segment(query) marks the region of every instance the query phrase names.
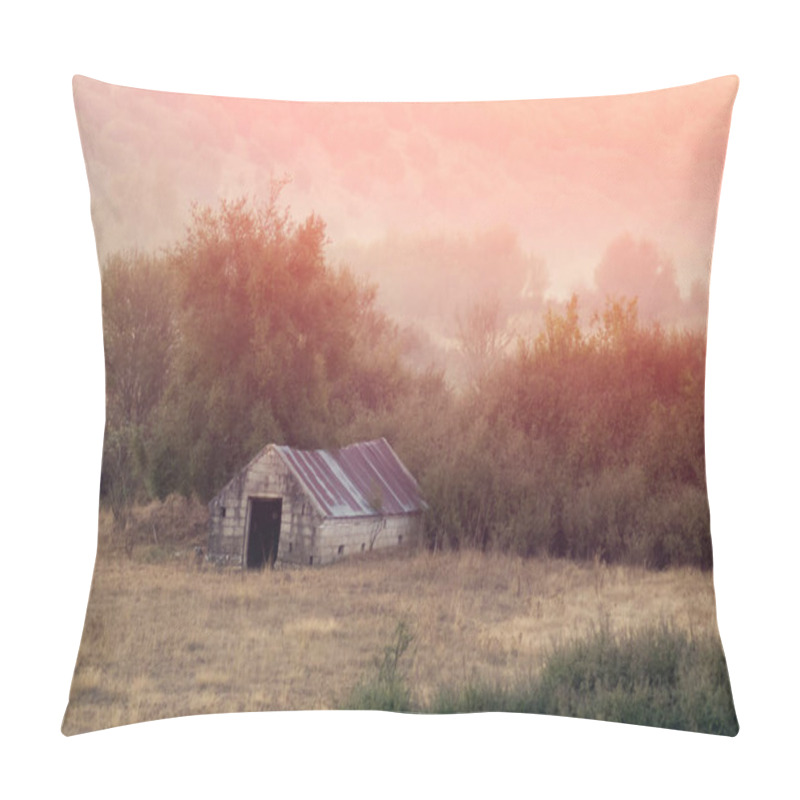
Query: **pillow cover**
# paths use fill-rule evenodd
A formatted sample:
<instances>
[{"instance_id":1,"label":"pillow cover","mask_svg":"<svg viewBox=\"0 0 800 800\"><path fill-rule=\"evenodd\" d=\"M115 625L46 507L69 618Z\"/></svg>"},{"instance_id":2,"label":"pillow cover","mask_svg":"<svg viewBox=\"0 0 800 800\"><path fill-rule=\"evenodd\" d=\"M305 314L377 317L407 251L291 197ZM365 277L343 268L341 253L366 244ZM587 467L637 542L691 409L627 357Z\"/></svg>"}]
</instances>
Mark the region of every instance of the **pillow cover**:
<instances>
[{"instance_id":1,"label":"pillow cover","mask_svg":"<svg viewBox=\"0 0 800 800\"><path fill-rule=\"evenodd\" d=\"M572 716L733 735L738 726L716 621L705 472L703 403L709 270L728 130L739 79L727 77L683 87L635 95L555 100L451 103L299 103L182 95L131 89L75 77L74 97L90 189L101 277L107 390L97 558L88 612L63 727L66 735L159 718L229 711L358 708L434 713L513 711Z\"/></svg>"}]
</instances>

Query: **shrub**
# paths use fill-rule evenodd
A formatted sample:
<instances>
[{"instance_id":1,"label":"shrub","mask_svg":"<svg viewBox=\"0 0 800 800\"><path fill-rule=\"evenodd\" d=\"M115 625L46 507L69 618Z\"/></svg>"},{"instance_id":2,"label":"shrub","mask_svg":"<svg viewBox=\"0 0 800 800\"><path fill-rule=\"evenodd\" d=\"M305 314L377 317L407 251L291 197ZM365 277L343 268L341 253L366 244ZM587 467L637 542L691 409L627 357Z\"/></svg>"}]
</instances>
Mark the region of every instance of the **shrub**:
<instances>
[{"instance_id":1,"label":"shrub","mask_svg":"<svg viewBox=\"0 0 800 800\"><path fill-rule=\"evenodd\" d=\"M607 625L599 625L587 637L573 639L553 649L540 675L529 675L508 686L477 681L439 687L429 705L416 704L400 663L414 638L405 621L400 621L376 666L376 673L362 681L353 690L343 708L442 714L489 712L531 713L584 718L731 736L737 735L739 728L733 704L726 662L718 637L694 637L665 623L633 632L613 633Z\"/></svg>"},{"instance_id":2,"label":"shrub","mask_svg":"<svg viewBox=\"0 0 800 800\"><path fill-rule=\"evenodd\" d=\"M588 638L574 640L554 650L541 674L508 687L474 684L441 688L427 710L433 713L468 713L482 711L534 713L585 718L724 735L735 736L739 728L734 709L724 654L718 639L694 638L667 625L615 635L605 626L598 627Z\"/></svg>"},{"instance_id":3,"label":"shrub","mask_svg":"<svg viewBox=\"0 0 800 800\"><path fill-rule=\"evenodd\" d=\"M586 639L573 642L553 653L541 675L539 685L543 713L598 719L734 736L738 730L724 655L719 641L709 638L691 638L684 632L664 624L632 633L613 635L603 626Z\"/></svg>"}]
</instances>

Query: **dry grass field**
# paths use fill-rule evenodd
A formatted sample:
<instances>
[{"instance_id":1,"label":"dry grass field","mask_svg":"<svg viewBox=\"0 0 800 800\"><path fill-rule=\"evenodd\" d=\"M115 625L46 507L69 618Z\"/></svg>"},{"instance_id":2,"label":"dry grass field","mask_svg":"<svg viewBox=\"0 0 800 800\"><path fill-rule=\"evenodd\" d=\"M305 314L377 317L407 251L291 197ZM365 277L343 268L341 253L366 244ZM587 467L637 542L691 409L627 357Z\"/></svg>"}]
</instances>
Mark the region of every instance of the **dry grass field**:
<instances>
[{"instance_id":1,"label":"dry grass field","mask_svg":"<svg viewBox=\"0 0 800 800\"><path fill-rule=\"evenodd\" d=\"M440 686L460 681L510 682L539 671L552 646L604 624L618 632L664 621L693 634L717 634L712 576L691 568L654 573L642 569L554 560L523 560L503 555L467 552L434 554L412 551L356 557L325 568L244 572L197 566L189 555L151 564L102 549L97 561L82 642L62 731L67 735L147 720L183 715L258 710L322 709L342 706L355 684L371 673L402 619L415 637L402 665L419 701L427 703Z\"/></svg>"}]
</instances>

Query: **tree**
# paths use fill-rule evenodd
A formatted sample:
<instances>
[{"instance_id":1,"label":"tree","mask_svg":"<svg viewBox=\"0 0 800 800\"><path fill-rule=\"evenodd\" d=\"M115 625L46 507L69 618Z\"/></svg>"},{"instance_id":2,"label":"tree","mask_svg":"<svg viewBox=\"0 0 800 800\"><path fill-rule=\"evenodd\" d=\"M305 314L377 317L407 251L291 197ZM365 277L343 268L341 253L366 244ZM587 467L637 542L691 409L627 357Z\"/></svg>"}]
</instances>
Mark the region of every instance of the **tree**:
<instances>
[{"instance_id":1,"label":"tree","mask_svg":"<svg viewBox=\"0 0 800 800\"><path fill-rule=\"evenodd\" d=\"M495 298L476 302L464 314L457 316L458 336L461 352L464 358L467 379L470 386L475 387L487 372L504 352L510 341L510 335L503 323L499 300Z\"/></svg>"},{"instance_id":2,"label":"tree","mask_svg":"<svg viewBox=\"0 0 800 800\"><path fill-rule=\"evenodd\" d=\"M602 297L623 295L638 298L638 310L646 320L674 319L680 316L682 309L682 302L677 282L675 267L671 260L660 252L654 243L647 240L635 240L630 234L624 234L613 241L607 248L595 271L595 282Z\"/></svg>"},{"instance_id":3,"label":"tree","mask_svg":"<svg viewBox=\"0 0 800 800\"><path fill-rule=\"evenodd\" d=\"M338 432L362 409L390 406L398 385L396 331L374 307L374 289L358 282L349 271L332 269L325 260L325 223L313 214L298 225L278 204L281 184L276 184L268 201L259 205L244 200L224 201L216 208L195 206L185 238L172 251L168 260L176 279L179 329L174 374L165 408L157 462L161 465L159 495L176 488L208 497L267 441L302 447L327 447L338 443ZM181 469L165 469L177 459Z\"/></svg>"},{"instance_id":4,"label":"tree","mask_svg":"<svg viewBox=\"0 0 800 800\"><path fill-rule=\"evenodd\" d=\"M584 336L580 326L578 310L578 296L574 293L567 303L563 315L559 314L551 308L547 309L544 319L544 330L536 337L535 346L537 354L560 360L576 355L584 348Z\"/></svg>"},{"instance_id":5,"label":"tree","mask_svg":"<svg viewBox=\"0 0 800 800\"><path fill-rule=\"evenodd\" d=\"M124 530L128 506L147 493L146 446L153 432L153 424L168 382L176 334L173 284L164 260L135 252L114 254L102 266L101 275L104 342L106 373L106 428L101 479L101 492L109 500L119 527Z\"/></svg>"},{"instance_id":6,"label":"tree","mask_svg":"<svg viewBox=\"0 0 800 800\"><path fill-rule=\"evenodd\" d=\"M162 260L136 252L114 254L105 262L101 271L103 322L107 393L107 413L112 426L124 423L136 426L145 424L160 401L167 382L170 360L175 337L173 289L168 270Z\"/></svg>"}]
</instances>

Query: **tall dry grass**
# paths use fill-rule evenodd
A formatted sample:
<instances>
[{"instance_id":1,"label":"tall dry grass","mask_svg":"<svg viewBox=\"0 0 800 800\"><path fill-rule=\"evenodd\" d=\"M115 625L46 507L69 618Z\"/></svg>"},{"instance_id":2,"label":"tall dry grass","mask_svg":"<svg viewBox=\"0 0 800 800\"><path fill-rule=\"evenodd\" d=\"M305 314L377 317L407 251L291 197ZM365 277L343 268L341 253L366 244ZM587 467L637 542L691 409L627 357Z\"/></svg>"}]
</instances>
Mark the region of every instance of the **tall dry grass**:
<instances>
[{"instance_id":1,"label":"tall dry grass","mask_svg":"<svg viewBox=\"0 0 800 800\"><path fill-rule=\"evenodd\" d=\"M101 548L94 576L83 637L62 731L68 735L130 723L179 715L258 710L320 709L341 706L361 677L371 671L401 620L413 634L413 643L404 658L408 679L421 703L430 703L445 680L508 685L539 671L553 646L605 624L612 631L626 631L664 622L693 634L718 636L711 573L685 568L655 573L636 568L548 559L522 559L502 554L401 552L356 557L326 568L244 572L199 568L190 554L161 563L144 563Z\"/></svg>"}]
</instances>

